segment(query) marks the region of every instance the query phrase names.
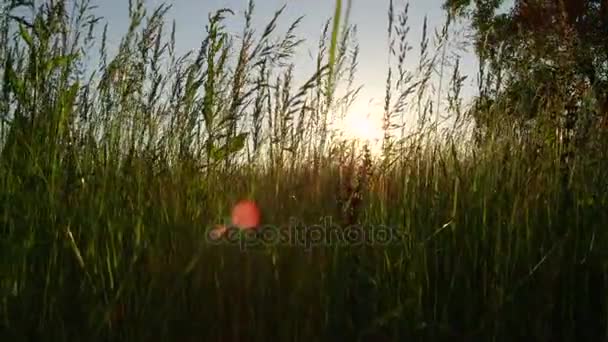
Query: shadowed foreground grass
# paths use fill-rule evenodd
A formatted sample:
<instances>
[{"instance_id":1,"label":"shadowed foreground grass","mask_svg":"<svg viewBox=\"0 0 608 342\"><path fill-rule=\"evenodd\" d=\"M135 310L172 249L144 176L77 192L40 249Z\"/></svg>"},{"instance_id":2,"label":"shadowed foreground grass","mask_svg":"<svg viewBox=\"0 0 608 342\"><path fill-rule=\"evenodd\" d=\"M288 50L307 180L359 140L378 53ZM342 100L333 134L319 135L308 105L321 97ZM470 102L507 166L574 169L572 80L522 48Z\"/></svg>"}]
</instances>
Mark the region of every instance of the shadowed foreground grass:
<instances>
[{"instance_id":1,"label":"shadowed foreground grass","mask_svg":"<svg viewBox=\"0 0 608 342\"><path fill-rule=\"evenodd\" d=\"M168 341L360 340L365 341L420 340L514 341L601 340L608 338L608 159L603 148L590 147L580 151L565 166L559 157L563 146L550 140L537 149L504 131L476 145L466 143L452 128L445 133L424 124L408 140L387 139L382 155L378 156L331 138L324 116L353 95L347 90L341 95L322 91L333 79L322 68L329 24L321 41L317 74L293 91L292 67L283 64L297 46L295 22L281 41L272 38L273 30L237 42L224 32L220 22L227 11L212 16L198 56L174 57L172 43L160 40L165 6L145 17L144 6L132 6L132 25L115 59L108 61L102 43L97 78L84 76L79 63L92 37L69 35L95 22L86 1L78 1L71 31L63 30L68 12L58 1L34 11L38 20L19 24L2 14L3 108L9 119L3 126L3 146L0 167L0 331L4 341L77 340ZM250 246L207 240L208 230L226 221L232 205L241 198L252 198L261 206L264 225L311 227L330 221L341 229L358 224L361 232L389 227L398 239L370 244L315 244L257 243L247 234L240 238ZM356 49L347 32L336 53L336 80L348 81ZM394 102L406 88L402 83L395 88ZM509 118L496 121L496 128L508 126ZM606 146L605 136L597 134L597 145Z\"/></svg>"}]
</instances>

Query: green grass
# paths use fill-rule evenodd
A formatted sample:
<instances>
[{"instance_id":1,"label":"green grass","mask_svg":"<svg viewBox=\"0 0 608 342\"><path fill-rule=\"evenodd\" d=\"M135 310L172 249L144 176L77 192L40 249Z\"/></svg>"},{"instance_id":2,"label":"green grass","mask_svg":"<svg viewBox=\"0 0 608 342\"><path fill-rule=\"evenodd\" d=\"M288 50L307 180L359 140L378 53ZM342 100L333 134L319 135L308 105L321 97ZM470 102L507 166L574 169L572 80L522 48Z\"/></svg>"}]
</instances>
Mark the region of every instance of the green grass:
<instances>
[{"instance_id":1,"label":"green grass","mask_svg":"<svg viewBox=\"0 0 608 342\"><path fill-rule=\"evenodd\" d=\"M135 0L130 8L132 24L115 57L106 56L105 35L88 37L88 29L98 24L87 1L77 1L75 15L59 1L32 10L36 19L18 24L5 0L0 25L2 152L0 165L0 333L6 341L47 340L196 341L300 340L450 340L509 341L602 340L608 338L608 168L605 133L593 131L593 143L580 150L565 166L560 158L564 144L545 135L537 136L538 148L514 134L514 123L495 106L484 113L493 119L485 140L477 144L469 142L459 108L445 108L451 122L445 130L434 127L429 105L438 95L429 90L430 75L442 52L441 38L434 52L426 41L417 72L401 74L406 47L396 45L387 85L385 124L387 132L381 156L336 138L327 128L333 114L357 94L354 78L358 48L348 25L321 33L317 72L306 82L296 86L290 62L298 46L297 21L285 32L275 32L274 20L257 36L249 25L254 6L247 10L243 40L235 40L221 25L229 10L212 14L198 54L176 57L173 36L163 19L168 8L162 6L146 15L146 7ZM277 243L243 250L237 245L211 243L205 239L207 231L225 220L236 200L249 196L262 207L264 224L285 226L294 220L308 226L330 220L339 225L391 226L402 238L388 245L321 245L309 249ZM401 108L408 103L421 119L412 136L400 136ZM87 56L102 56L92 77L82 66ZM458 75L455 71L451 94L458 98ZM389 31L393 40L400 38L401 31ZM407 25L391 19L391 25Z\"/></svg>"}]
</instances>

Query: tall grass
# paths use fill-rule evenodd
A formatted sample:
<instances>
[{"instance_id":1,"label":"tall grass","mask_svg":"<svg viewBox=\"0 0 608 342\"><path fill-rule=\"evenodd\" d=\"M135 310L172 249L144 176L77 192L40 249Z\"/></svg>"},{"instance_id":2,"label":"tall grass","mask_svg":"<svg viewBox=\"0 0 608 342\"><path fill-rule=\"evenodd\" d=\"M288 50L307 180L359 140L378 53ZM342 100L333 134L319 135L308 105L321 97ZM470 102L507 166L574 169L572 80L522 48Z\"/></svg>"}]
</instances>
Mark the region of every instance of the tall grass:
<instances>
[{"instance_id":1,"label":"tall grass","mask_svg":"<svg viewBox=\"0 0 608 342\"><path fill-rule=\"evenodd\" d=\"M470 143L465 124L472 119L462 107L459 92L463 81L457 62L453 66L448 96L432 91L431 83L437 70L449 70L444 48L450 25L437 32L434 51L425 25L418 66L408 71L408 8L389 3L389 63L384 113L386 135L382 155L372 155L367 147L341 140L329 130L331 118L358 95L355 78L358 50L352 26L328 21L321 35L314 75L297 85L292 60L301 42L296 33L302 18L292 22L285 32L276 32L283 9L279 10L259 35L253 30L254 2L249 3L240 40L228 33L222 23L234 13L226 8L210 14L198 52L176 56L175 26L166 26L167 5L149 9L139 0L129 1L130 25L114 57L107 54L107 27L102 27L89 0L43 2L39 5L3 1L0 22L2 153L0 164L0 285L1 333L8 340L347 340L573 340L600 340L608 338L607 254L608 192L605 136L591 129L593 139L567 164L568 186L564 188L560 141L539 135L535 145L520 137L520 131L498 105L474 110L489 121L482 143ZM207 231L225 220L232 204L242 197L252 197L261 205L265 224L308 226L330 222L340 225L393 226L401 238L389 244L300 246L272 244L241 249L238 245L214 244L205 238ZM442 107L451 125L438 126L435 113L444 95L450 105ZM404 114L413 109L419 117L415 130L405 126Z\"/></svg>"}]
</instances>

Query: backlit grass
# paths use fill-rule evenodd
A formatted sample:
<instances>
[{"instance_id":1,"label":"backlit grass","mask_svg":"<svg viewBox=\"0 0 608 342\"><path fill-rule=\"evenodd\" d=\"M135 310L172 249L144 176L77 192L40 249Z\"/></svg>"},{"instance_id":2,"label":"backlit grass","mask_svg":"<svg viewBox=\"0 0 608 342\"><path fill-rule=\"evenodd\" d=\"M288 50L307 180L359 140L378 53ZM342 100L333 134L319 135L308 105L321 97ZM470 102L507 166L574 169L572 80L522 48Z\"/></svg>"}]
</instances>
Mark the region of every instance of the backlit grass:
<instances>
[{"instance_id":1,"label":"backlit grass","mask_svg":"<svg viewBox=\"0 0 608 342\"><path fill-rule=\"evenodd\" d=\"M172 26L163 20L169 7L148 8L136 0L130 6L131 25L114 57L107 54L105 31L87 0L71 2L41 1L38 8L1 2L0 33L2 144L0 164L0 332L6 341L45 340L199 341L288 340L449 340L510 341L524 339L543 341L583 339L597 341L608 338L608 163L605 131L592 129L592 139L565 164L560 157L564 146L557 137L540 133L523 140L514 121L502 116L499 105L486 110L491 124L478 144L468 139L470 117L457 105L443 106L448 120L438 128L432 107L438 96L430 87L448 30L437 37L435 49L425 33L419 62L410 72L404 59L408 46L395 44L387 86L383 153L371 154L363 142L342 141L329 129L332 118L357 95L356 69L358 47L351 26L328 23L321 35L315 73L299 84L294 78L292 61L300 43L297 20L284 32L275 31L281 12L259 33L250 28L255 6L248 6L241 39L230 35L221 24L230 10L212 13L197 54L177 56ZM205 239L209 230L226 221L234 204L242 198L254 199L262 209L263 224L311 226L331 220L336 226L392 227L401 238L385 244L303 246L274 243L244 249L237 244L216 244ZM391 38L405 42L405 7L390 3ZM416 112L415 129L400 129L405 110ZM450 83L452 104L459 98L460 78L456 69ZM99 63L86 66L87 56Z\"/></svg>"}]
</instances>

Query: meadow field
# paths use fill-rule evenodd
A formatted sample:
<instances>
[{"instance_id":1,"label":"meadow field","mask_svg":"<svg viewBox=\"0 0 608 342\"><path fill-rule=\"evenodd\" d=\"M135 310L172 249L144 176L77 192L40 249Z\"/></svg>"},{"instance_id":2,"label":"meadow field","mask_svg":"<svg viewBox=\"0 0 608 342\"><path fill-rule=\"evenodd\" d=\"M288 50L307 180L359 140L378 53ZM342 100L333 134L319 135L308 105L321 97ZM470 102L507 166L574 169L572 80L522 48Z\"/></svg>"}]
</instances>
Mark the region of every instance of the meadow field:
<instances>
[{"instance_id":1,"label":"meadow field","mask_svg":"<svg viewBox=\"0 0 608 342\"><path fill-rule=\"evenodd\" d=\"M575 82L559 73L541 83L554 86L542 94L521 86L502 95L494 87L501 75L484 68L476 102L464 102L461 93L464 78L455 59L445 54L451 20L424 28L423 37L407 37L407 6L395 0L387 9L389 65L384 65L387 81L383 118L384 137L379 148L334 132L330 123L346 113L359 92L357 70L358 46L352 23L336 15L319 34L315 71L304 81L295 80L293 60L301 43L296 20L280 32L281 9L263 31L252 30L253 2L245 10L242 34L235 38L222 23L235 13L226 8L209 14L205 35L193 54L176 55L174 25L165 19L170 6L151 7L140 1L129 1L131 24L115 54L108 54L104 24L88 0L1 1L0 6L0 335L1 341L422 341L608 341L608 130L591 86L571 87ZM254 200L261 209L262 225L256 230L232 230L229 239L211 239L212 229L229 222L232 205L243 199ZM574 97L579 118L575 128L561 114ZM418 55L409 57L407 43L421 47ZM438 80L449 87L443 94L432 85Z\"/></svg>"}]
</instances>

